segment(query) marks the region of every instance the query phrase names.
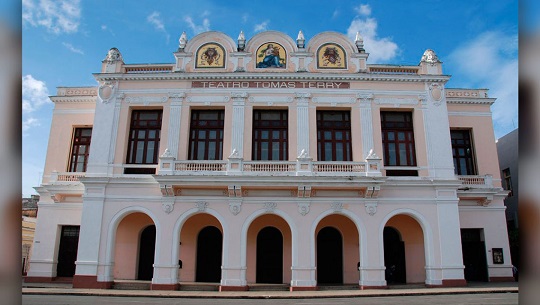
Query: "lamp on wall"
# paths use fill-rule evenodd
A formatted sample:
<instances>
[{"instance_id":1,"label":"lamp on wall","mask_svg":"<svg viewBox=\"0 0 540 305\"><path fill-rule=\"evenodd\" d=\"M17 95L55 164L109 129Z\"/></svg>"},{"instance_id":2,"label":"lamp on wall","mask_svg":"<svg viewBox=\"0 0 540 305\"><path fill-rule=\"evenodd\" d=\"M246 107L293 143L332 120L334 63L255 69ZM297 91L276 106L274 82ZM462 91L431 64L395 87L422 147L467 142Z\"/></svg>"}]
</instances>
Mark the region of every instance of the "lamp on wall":
<instances>
[{"instance_id":1,"label":"lamp on wall","mask_svg":"<svg viewBox=\"0 0 540 305\"><path fill-rule=\"evenodd\" d=\"M297 47L300 49L303 49L305 46L305 39L303 34L301 30L300 30L298 34L297 41L296 39L297 43Z\"/></svg>"},{"instance_id":2,"label":"lamp on wall","mask_svg":"<svg viewBox=\"0 0 540 305\"><path fill-rule=\"evenodd\" d=\"M365 51L363 43L363 39L359 32L357 32L355 40L355 43L359 52L362 53L366 52Z\"/></svg>"},{"instance_id":3,"label":"lamp on wall","mask_svg":"<svg viewBox=\"0 0 540 305\"><path fill-rule=\"evenodd\" d=\"M244 51L245 49L245 44L246 40L243 31L241 31L238 37L238 44L237 51Z\"/></svg>"}]
</instances>

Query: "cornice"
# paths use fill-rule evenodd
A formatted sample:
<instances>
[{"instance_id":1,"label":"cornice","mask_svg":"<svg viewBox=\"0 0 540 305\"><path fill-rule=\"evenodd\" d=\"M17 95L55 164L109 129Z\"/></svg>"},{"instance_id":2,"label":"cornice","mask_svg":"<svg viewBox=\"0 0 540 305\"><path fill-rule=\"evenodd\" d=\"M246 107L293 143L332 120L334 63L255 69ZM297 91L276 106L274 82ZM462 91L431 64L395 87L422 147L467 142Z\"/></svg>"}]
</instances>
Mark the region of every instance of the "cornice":
<instances>
[{"instance_id":1,"label":"cornice","mask_svg":"<svg viewBox=\"0 0 540 305\"><path fill-rule=\"evenodd\" d=\"M451 77L447 75L391 75L364 73L354 74L338 74L332 75L320 73L251 73L195 73L173 72L171 73L154 73L134 74L112 73L94 73L94 78L98 81L137 81L160 80L182 80L186 81L201 80L213 80L217 81L222 80L279 80L334 81L379 81L402 82L439 82L446 83Z\"/></svg>"},{"instance_id":2,"label":"cornice","mask_svg":"<svg viewBox=\"0 0 540 305\"><path fill-rule=\"evenodd\" d=\"M97 99L97 96L50 96L51 101L55 103L95 103Z\"/></svg>"},{"instance_id":3,"label":"cornice","mask_svg":"<svg viewBox=\"0 0 540 305\"><path fill-rule=\"evenodd\" d=\"M450 97L446 96L447 104L482 104L491 105L495 102L496 98L456 98Z\"/></svg>"}]
</instances>

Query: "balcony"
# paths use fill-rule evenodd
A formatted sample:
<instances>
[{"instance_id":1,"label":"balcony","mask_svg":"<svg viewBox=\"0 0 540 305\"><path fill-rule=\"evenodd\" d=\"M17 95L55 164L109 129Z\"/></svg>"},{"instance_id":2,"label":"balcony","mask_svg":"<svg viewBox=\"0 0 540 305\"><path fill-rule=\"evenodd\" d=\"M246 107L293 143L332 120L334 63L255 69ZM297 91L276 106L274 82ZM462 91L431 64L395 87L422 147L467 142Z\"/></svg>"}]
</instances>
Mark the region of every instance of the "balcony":
<instances>
[{"instance_id":1,"label":"balcony","mask_svg":"<svg viewBox=\"0 0 540 305\"><path fill-rule=\"evenodd\" d=\"M79 179L82 177L85 177L86 172L61 172L53 171L50 176L49 183L52 184L75 184L79 183Z\"/></svg>"},{"instance_id":2,"label":"balcony","mask_svg":"<svg viewBox=\"0 0 540 305\"><path fill-rule=\"evenodd\" d=\"M158 175L192 176L196 175L205 176L311 176L340 177L348 177L352 176L361 177L381 177L381 160L375 154L371 155L363 162L323 161L314 161L308 157L298 157L296 161L244 161L243 158L229 156L228 160L205 160L201 161L197 160L176 160L172 157L165 154L160 157Z\"/></svg>"},{"instance_id":3,"label":"balcony","mask_svg":"<svg viewBox=\"0 0 540 305\"><path fill-rule=\"evenodd\" d=\"M493 179L492 175L468 175L466 176L458 176L458 179L461 181L464 188L480 188L484 189L489 188L493 188Z\"/></svg>"}]
</instances>

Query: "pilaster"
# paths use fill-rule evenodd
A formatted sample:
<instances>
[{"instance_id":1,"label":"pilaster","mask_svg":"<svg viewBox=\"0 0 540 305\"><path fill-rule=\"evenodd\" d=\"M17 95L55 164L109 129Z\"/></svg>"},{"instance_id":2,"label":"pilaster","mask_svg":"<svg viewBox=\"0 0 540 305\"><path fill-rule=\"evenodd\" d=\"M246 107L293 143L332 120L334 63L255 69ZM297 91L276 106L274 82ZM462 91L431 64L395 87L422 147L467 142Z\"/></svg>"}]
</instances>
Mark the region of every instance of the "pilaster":
<instances>
[{"instance_id":1,"label":"pilaster","mask_svg":"<svg viewBox=\"0 0 540 305\"><path fill-rule=\"evenodd\" d=\"M304 93L296 92L295 95L297 110L297 152L299 155L303 151L306 156L310 156L309 145L310 130L309 129L309 108L308 108L311 95L310 93Z\"/></svg>"},{"instance_id":2,"label":"pilaster","mask_svg":"<svg viewBox=\"0 0 540 305\"><path fill-rule=\"evenodd\" d=\"M176 159L178 158L178 150L180 133L181 119L181 115L182 111L183 101L185 97L185 93L181 92L183 93L169 94L170 102L170 109L168 129L168 136L167 147L169 151L170 155Z\"/></svg>"},{"instance_id":3,"label":"pilaster","mask_svg":"<svg viewBox=\"0 0 540 305\"><path fill-rule=\"evenodd\" d=\"M245 105L248 94L245 92L232 92L231 96L233 107L232 137L231 142L231 151L237 150L238 157L242 158L244 151L243 147L244 143L244 121Z\"/></svg>"},{"instance_id":4,"label":"pilaster","mask_svg":"<svg viewBox=\"0 0 540 305\"><path fill-rule=\"evenodd\" d=\"M359 100L360 110L360 119L362 138L362 148L363 160L368 156L371 149L374 149L373 128L372 109L371 104L373 100L373 94L357 94L357 99Z\"/></svg>"}]
</instances>

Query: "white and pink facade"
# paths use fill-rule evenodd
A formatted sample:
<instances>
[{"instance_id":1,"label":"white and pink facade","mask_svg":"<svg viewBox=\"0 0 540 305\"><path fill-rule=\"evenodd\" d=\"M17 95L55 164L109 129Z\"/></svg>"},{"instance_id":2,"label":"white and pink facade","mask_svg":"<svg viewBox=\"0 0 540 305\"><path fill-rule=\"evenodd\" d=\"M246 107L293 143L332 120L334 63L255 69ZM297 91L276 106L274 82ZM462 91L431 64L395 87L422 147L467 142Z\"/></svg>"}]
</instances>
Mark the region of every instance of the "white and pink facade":
<instances>
[{"instance_id":1,"label":"white and pink facade","mask_svg":"<svg viewBox=\"0 0 540 305\"><path fill-rule=\"evenodd\" d=\"M486 89L451 89L444 86L451 77L442 73L442 63L431 49L425 52L417 66L369 65L360 35L353 42L341 33L323 32L306 42L301 32L296 40L282 33L267 30L246 41L242 33L236 41L221 32L206 32L189 39L183 34L172 64L125 64L119 50L111 49L95 76L97 87L59 87L57 95L50 98L55 104L43 180L39 188L39 214L27 281L51 281L58 277L73 277L73 287L112 288L117 280L151 280L151 289L181 289L184 283L212 282L222 290L246 290L254 284L287 284L291 290L314 290L323 285L355 285L362 289L386 287L395 283L424 283L429 287L466 285L468 281L513 281L503 198L490 107L496 99L488 97Z\"/></svg>"}]
</instances>

